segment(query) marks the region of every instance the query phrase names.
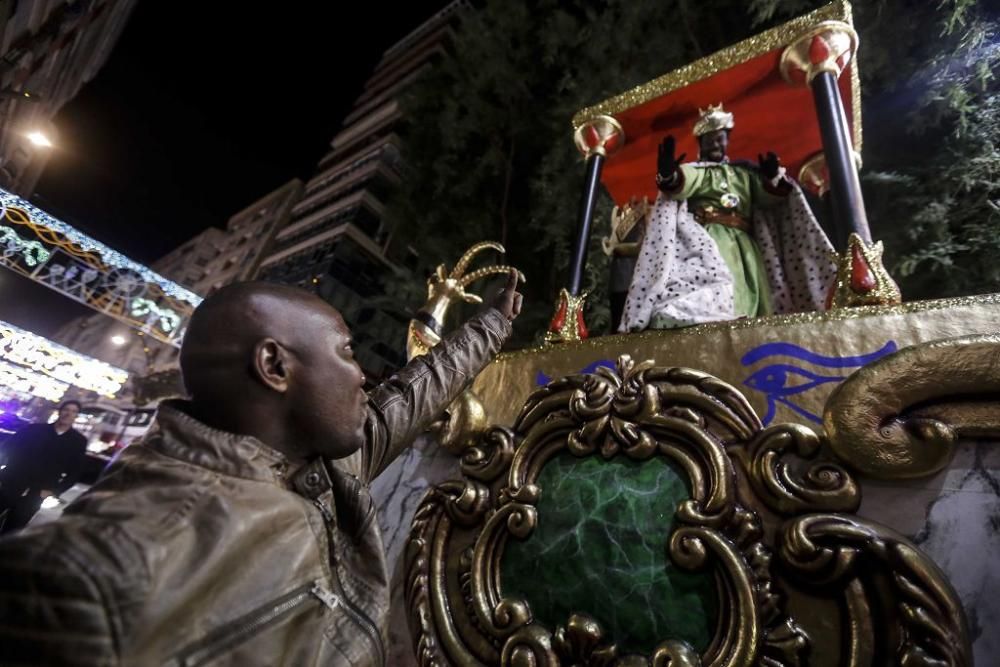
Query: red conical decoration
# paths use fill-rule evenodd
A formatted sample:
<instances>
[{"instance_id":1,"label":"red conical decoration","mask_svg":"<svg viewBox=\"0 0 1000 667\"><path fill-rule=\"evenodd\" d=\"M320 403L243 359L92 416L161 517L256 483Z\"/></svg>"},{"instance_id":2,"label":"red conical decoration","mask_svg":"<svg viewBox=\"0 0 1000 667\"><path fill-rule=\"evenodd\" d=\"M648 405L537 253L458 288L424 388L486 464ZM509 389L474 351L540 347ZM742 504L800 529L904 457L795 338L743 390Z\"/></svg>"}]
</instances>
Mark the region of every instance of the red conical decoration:
<instances>
[{"instance_id":1,"label":"red conical decoration","mask_svg":"<svg viewBox=\"0 0 1000 667\"><path fill-rule=\"evenodd\" d=\"M812 40L809 49L809 54L810 62L814 65L821 64L830 58L830 50L828 44L820 35L815 35Z\"/></svg>"},{"instance_id":2,"label":"red conical decoration","mask_svg":"<svg viewBox=\"0 0 1000 667\"><path fill-rule=\"evenodd\" d=\"M561 299L560 304L549 326L549 331L555 332L557 333L561 331L565 322L567 307L568 305L566 301Z\"/></svg>"},{"instance_id":3,"label":"red conical decoration","mask_svg":"<svg viewBox=\"0 0 1000 667\"><path fill-rule=\"evenodd\" d=\"M852 245L851 248L851 287L853 291L859 294L864 294L874 290L877 284L875 277L872 271L857 245Z\"/></svg>"}]
</instances>

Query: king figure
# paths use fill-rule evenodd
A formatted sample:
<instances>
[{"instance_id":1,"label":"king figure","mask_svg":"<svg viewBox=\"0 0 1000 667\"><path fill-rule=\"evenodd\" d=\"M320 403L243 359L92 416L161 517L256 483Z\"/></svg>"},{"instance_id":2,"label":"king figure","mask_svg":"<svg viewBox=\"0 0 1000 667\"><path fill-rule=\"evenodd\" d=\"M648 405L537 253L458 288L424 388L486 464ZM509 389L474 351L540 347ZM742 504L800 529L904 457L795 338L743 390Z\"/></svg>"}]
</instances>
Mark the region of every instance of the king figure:
<instances>
[{"instance_id":1,"label":"king figure","mask_svg":"<svg viewBox=\"0 0 1000 667\"><path fill-rule=\"evenodd\" d=\"M758 163L728 160L729 137L734 127L734 116L718 105L701 112L694 129L700 148L699 161L684 163L685 154L675 155L675 137L667 135L659 147L656 178L658 194L634 271L619 329L623 332L675 327L777 313L822 310L836 275L832 245L817 222L799 186L788 177L774 152L758 156Z\"/></svg>"}]
</instances>

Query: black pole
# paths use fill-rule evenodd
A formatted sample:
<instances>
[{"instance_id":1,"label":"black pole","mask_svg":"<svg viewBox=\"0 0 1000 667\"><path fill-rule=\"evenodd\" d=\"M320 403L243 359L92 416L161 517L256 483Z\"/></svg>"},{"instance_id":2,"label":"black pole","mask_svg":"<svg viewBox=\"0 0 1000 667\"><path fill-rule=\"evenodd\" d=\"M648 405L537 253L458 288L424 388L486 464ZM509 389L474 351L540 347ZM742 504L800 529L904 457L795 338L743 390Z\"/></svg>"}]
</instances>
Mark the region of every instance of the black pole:
<instances>
[{"instance_id":1,"label":"black pole","mask_svg":"<svg viewBox=\"0 0 1000 667\"><path fill-rule=\"evenodd\" d=\"M851 145L848 125L836 77L831 72L819 72L811 82L827 167L830 179L830 197L832 205L834 226L837 231L836 235L844 244L850 232L857 233L865 243L871 243L871 237L857 170Z\"/></svg>"},{"instance_id":2,"label":"black pole","mask_svg":"<svg viewBox=\"0 0 1000 667\"><path fill-rule=\"evenodd\" d=\"M590 238L590 229L593 217L604 156L597 152L587 158L586 184L581 203L576 238L576 242L572 258L569 291L570 295L575 296L580 294Z\"/></svg>"}]
</instances>

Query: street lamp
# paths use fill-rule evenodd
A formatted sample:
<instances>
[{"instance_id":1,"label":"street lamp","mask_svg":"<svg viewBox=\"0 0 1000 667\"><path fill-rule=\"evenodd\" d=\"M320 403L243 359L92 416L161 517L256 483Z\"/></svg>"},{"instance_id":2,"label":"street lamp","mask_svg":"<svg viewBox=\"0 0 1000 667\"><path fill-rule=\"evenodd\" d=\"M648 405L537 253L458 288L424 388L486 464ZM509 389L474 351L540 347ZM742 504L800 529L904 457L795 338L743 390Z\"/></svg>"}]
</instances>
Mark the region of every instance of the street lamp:
<instances>
[{"instance_id":1,"label":"street lamp","mask_svg":"<svg viewBox=\"0 0 1000 667\"><path fill-rule=\"evenodd\" d=\"M30 102L36 104L41 102L41 97L30 92L6 89L0 90L0 100L10 99L16 101ZM25 135L34 145L46 148L51 148L53 144L46 134L38 130L33 130Z\"/></svg>"},{"instance_id":2,"label":"street lamp","mask_svg":"<svg viewBox=\"0 0 1000 667\"><path fill-rule=\"evenodd\" d=\"M28 193L34 188L46 163L55 150L53 140L58 134L51 122L48 111L39 96L22 90L0 89L0 173L0 186L13 192Z\"/></svg>"},{"instance_id":3,"label":"street lamp","mask_svg":"<svg viewBox=\"0 0 1000 667\"><path fill-rule=\"evenodd\" d=\"M41 100L40 96L27 91L20 91L8 89L0 90L0 99L11 99L36 103L40 102Z\"/></svg>"},{"instance_id":4,"label":"street lamp","mask_svg":"<svg viewBox=\"0 0 1000 667\"><path fill-rule=\"evenodd\" d=\"M54 145L45 134L36 130L26 134L26 137L36 146L46 148L50 148Z\"/></svg>"},{"instance_id":5,"label":"street lamp","mask_svg":"<svg viewBox=\"0 0 1000 667\"><path fill-rule=\"evenodd\" d=\"M153 366L153 360L156 356L156 352L150 348L150 344L143 331L126 331L124 334L118 333L111 335L107 340L114 346L120 348L128 344L141 341L146 363L146 372L152 372ZM131 346L125 352L125 359L130 360L132 352ZM130 338L133 333L137 339Z\"/></svg>"}]
</instances>

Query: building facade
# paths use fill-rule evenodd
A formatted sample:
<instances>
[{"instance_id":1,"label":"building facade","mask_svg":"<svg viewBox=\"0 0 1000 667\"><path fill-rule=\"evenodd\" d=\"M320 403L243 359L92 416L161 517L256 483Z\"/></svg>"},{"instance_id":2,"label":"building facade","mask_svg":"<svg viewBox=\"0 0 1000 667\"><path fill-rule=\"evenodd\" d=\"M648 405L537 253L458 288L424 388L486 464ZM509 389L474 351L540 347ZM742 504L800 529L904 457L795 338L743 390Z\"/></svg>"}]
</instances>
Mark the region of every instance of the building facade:
<instances>
[{"instance_id":1,"label":"building facade","mask_svg":"<svg viewBox=\"0 0 1000 667\"><path fill-rule=\"evenodd\" d=\"M0 187L26 198L31 196L52 149L42 141L42 134L51 142L57 141L52 119L61 108L78 93L83 85L94 77L107 60L124 27L136 0L0 0Z\"/></svg>"},{"instance_id":2,"label":"building facade","mask_svg":"<svg viewBox=\"0 0 1000 667\"><path fill-rule=\"evenodd\" d=\"M417 258L407 243L407 229L393 229L385 217L386 202L402 177L398 137L395 132L403 114L399 100L404 90L447 49L453 19L470 6L467 0L453 2L386 51L331 144L329 152L320 160L315 174L307 181L302 198L293 210L291 222L277 235L268 255L260 265L260 279L301 286L314 291L341 311L355 338L355 355L369 378L378 379L405 363L405 334L408 319L378 305L378 297L384 294L383 277L398 265L414 266Z\"/></svg>"},{"instance_id":3,"label":"building facade","mask_svg":"<svg viewBox=\"0 0 1000 667\"><path fill-rule=\"evenodd\" d=\"M208 229L151 265L154 270L205 297L227 283L253 278L299 286L315 292L340 311L354 334L355 354L369 379L379 379L405 363L405 335L408 318L378 305L384 290L383 278L399 266L415 267L417 258L407 242L407 229L393 229L385 218L386 203L403 176L396 130L403 115L399 100L406 88L448 48L453 20L470 6L468 0L459 0L448 5L385 52L313 174L304 185L294 180L232 216L225 230ZM178 349L145 338L109 319L96 314L70 323L57 334L56 340L72 348L141 375L176 368Z\"/></svg>"}]
</instances>

